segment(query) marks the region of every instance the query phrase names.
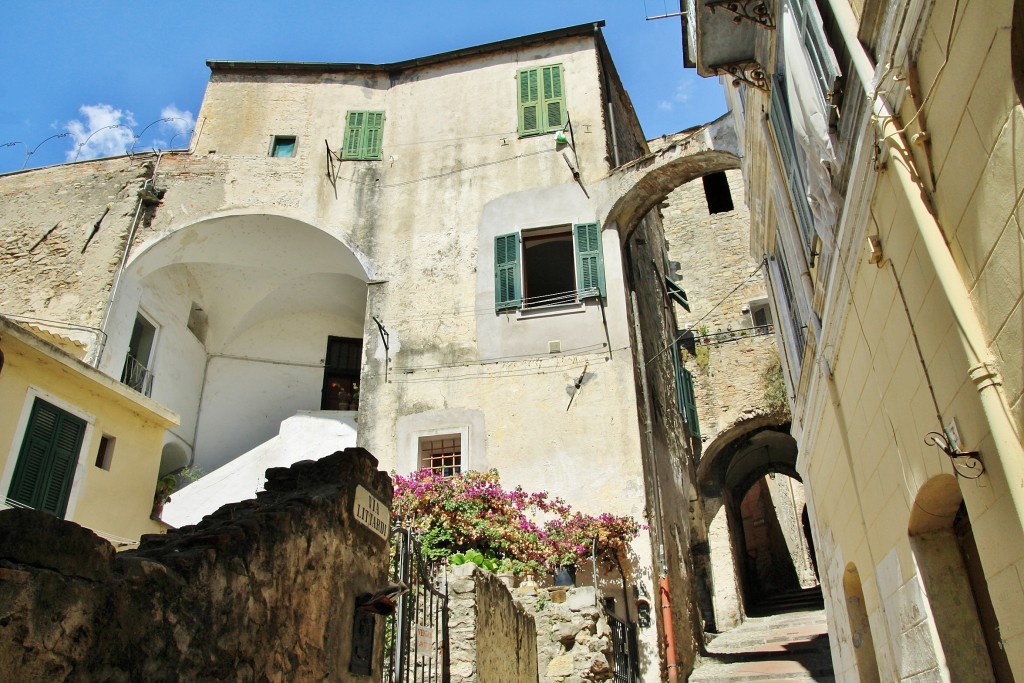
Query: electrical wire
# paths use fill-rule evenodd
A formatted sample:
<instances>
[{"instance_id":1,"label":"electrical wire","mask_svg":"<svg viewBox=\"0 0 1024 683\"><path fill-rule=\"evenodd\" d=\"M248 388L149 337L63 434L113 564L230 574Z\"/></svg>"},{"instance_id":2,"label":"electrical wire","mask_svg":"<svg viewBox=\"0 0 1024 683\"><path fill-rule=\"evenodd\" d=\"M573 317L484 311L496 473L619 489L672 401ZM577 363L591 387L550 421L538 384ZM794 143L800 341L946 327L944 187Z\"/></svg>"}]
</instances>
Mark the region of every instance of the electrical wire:
<instances>
[{"instance_id":1,"label":"electrical wire","mask_svg":"<svg viewBox=\"0 0 1024 683\"><path fill-rule=\"evenodd\" d=\"M663 348L644 364L648 365L666 351L674 347L686 334L695 330L700 323L706 319L717 309L723 304L737 291L743 286L748 284L753 276L760 272L767 262L767 257L759 263L756 269L752 271L747 275L720 300L699 319L688 327L674 338L672 342Z\"/></svg>"}]
</instances>

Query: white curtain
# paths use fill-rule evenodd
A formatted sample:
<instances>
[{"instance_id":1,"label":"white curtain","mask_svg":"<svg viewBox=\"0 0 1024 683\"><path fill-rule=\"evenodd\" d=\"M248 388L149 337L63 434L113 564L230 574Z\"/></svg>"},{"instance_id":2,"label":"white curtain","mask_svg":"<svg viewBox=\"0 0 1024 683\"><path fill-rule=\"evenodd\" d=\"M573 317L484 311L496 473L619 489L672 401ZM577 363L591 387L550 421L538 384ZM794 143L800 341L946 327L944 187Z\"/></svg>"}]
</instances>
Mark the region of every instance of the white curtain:
<instances>
[{"instance_id":1,"label":"white curtain","mask_svg":"<svg viewBox=\"0 0 1024 683\"><path fill-rule=\"evenodd\" d=\"M832 171L836 166L836 157L829 133L828 111L820 95L820 86L816 75L812 72L800 30L789 6L784 4L782 22L786 92L791 115L794 138L805 159L805 172L807 200L816 224L816 230L825 244L830 244L832 228L836 220L839 198L831 185Z\"/></svg>"}]
</instances>

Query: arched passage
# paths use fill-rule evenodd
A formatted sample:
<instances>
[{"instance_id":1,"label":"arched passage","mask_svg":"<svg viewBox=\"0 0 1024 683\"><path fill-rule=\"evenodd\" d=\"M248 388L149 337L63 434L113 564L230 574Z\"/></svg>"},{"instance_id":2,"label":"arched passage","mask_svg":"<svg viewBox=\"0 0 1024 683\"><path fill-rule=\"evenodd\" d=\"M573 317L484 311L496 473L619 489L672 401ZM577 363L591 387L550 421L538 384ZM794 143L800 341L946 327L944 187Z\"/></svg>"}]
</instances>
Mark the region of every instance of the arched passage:
<instances>
[{"instance_id":1,"label":"arched passage","mask_svg":"<svg viewBox=\"0 0 1024 683\"><path fill-rule=\"evenodd\" d=\"M709 445L698 469L698 484L707 520L713 579L713 586L708 587L714 597L716 624L721 631L738 624L747 613L762 610L781 594L795 594L818 585L812 557L812 548L804 532L803 512L805 508L802 484L796 470L796 443L788 433L788 424L778 424L777 418L762 416L734 426Z\"/></svg>"},{"instance_id":2,"label":"arched passage","mask_svg":"<svg viewBox=\"0 0 1024 683\"><path fill-rule=\"evenodd\" d=\"M321 410L329 339L349 340L348 361L357 381L365 312L367 271L356 253L335 237L306 222L277 215L259 214L215 216L184 226L137 249L121 280L108 325L110 338L103 361L114 375L142 342L147 345L144 367L152 397L179 413L182 423L169 438L186 445L194 462L209 472L278 434L281 422L301 410ZM141 320L147 336L131 335Z\"/></svg>"}]
</instances>

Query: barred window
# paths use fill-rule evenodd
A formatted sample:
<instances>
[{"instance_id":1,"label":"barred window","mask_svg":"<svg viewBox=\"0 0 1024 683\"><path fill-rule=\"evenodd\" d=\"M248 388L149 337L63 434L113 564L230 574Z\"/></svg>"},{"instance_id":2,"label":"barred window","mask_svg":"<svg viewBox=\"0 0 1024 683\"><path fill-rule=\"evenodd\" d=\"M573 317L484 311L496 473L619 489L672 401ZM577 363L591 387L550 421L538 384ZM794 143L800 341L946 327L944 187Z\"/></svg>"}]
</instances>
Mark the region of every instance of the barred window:
<instances>
[{"instance_id":1,"label":"barred window","mask_svg":"<svg viewBox=\"0 0 1024 683\"><path fill-rule=\"evenodd\" d=\"M462 463L461 434L449 434L447 435L436 435L420 438L419 442L420 460L420 468L430 470L444 477L450 477L461 473Z\"/></svg>"}]
</instances>

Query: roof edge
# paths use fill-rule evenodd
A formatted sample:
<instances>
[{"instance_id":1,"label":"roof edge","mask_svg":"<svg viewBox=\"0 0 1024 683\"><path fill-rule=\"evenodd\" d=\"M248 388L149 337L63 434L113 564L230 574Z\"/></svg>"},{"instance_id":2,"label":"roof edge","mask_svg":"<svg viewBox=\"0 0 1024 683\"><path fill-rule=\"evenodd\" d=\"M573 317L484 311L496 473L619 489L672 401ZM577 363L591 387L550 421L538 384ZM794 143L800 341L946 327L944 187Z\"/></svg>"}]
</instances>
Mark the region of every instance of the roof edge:
<instances>
[{"instance_id":1,"label":"roof edge","mask_svg":"<svg viewBox=\"0 0 1024 683\"><path fill-rule=\"evenodd\" d=\"M496 52L504 50L567 37L590 35L597 33L606 25L603 20L596 21L513 38L397 62L377 64L359 63L303 62L209 60L205 63L213 71L282 72L313 72L320 73L358 71L390 73L444 62L466 57Z\"/></svg>"}]
</instances>

